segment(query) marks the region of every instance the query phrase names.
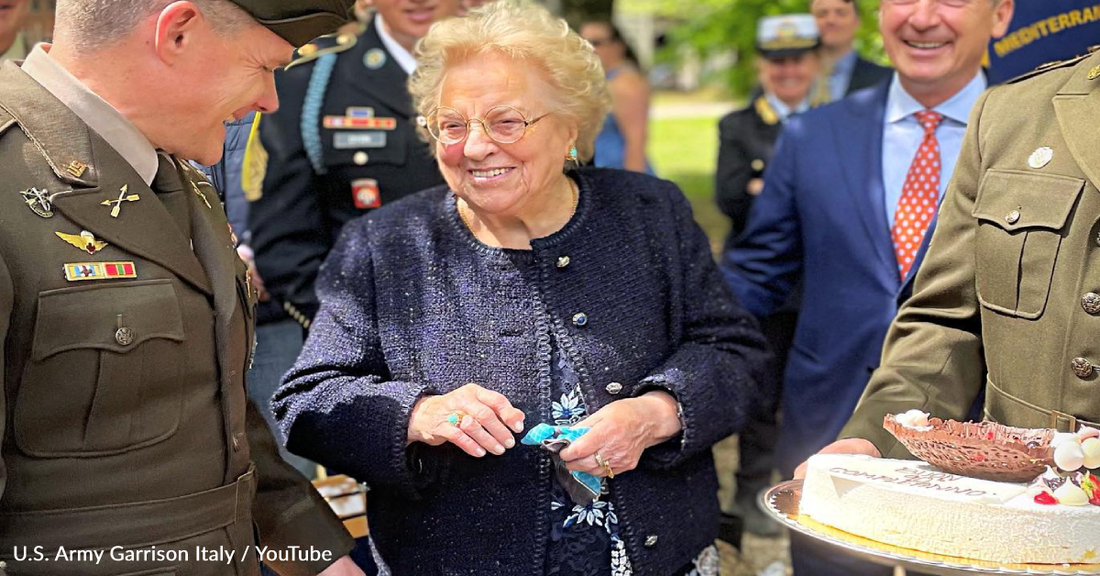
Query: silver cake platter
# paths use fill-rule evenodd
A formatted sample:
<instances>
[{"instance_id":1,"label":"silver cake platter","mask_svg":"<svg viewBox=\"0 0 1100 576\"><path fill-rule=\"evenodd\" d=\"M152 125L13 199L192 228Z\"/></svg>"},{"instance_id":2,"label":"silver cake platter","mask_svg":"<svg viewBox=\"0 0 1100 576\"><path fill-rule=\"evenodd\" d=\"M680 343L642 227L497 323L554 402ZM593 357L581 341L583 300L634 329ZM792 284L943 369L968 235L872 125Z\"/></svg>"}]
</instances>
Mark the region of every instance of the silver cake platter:
<instances>
[{"instance_id":1,"label":"silver cake platter","mask_svg":"<svg viewBox=\"0 0 1100 576\"><path fill-rule=\"evenodd\" d=\"M1060 565L1016 564L1008 565L991 562L929 554L893 546L846 533L799 517L799 503L802 491L802 480L792 480L778 484L762 494L760 504L767 513L791 531L806 536L817 544L825 546L849 556L886 566L902 566L907 572L939 576L963 576L977 574L1038 575L1063 576L1100 575L1100 564L1064 564Z\"/></svg>"}]
</instances>

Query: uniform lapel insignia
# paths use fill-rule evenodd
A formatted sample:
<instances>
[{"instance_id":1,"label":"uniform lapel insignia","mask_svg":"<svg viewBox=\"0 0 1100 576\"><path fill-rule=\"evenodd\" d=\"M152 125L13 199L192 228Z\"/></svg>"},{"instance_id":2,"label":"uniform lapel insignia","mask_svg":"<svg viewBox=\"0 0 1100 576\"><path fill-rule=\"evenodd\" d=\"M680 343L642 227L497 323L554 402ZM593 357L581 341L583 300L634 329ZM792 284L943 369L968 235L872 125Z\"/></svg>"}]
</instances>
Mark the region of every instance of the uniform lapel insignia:
<instances>
[{"instance_id":1,"label":"uniform lapel insignia","mask_svg":"<svg viewBox=\"0 0 1100 576\"><path fill-rule=\"evenodd\" d=\"M92 262L70 263L64 264L65 279L71 282L90 280L107 280L133 278L137 277L135 263L130 261L125 262Z\"/></svg>"},{"instance_id":2,"label":"uniform lapel insignia","mask_svg":"<svg viewBox=\"0 0 1100 576\"><path fill-rule=\"evenodd\" d=\"M754 108L761 120L768 125L775 125L779 123L780 119L778 114L764 96L759 96L754 103Z\"/></svg>"},{"instance_id":3,"label":"uniform lapel insignia","mask_svg":"<svg viewBox=\"0 0 1100 576\"><path fill-rule=\"evenodd\" d=\"M377 70L382 68L385 64L387 59L386 54L381 48L373 48L368 50L364 56L364 65L371 70Z\"/></svg>"},{"instance_id":4,"label":"uniform lapel insignia","mask_svg":"<svg viewBox=\"0 0 1100 576\"><path fill-rule=\"evenodd\" d=\"M79 178L84 174L88 167L87 164L76 160L72 160L68 165L65 170L74 177Z\"/></svg>"},{"instance_id":5,"label":"uniform lapel insignia","mask_svg":"<svg viewBox=\"0 0 1100 576\"><path fill-rule=\"evenodd\" d=\"M205 175L199 170L186 161L176 159L178 166L181 167L188 177L186 179L191 186L192 191L201 199L209 210L212 206L207 197L199 188L200 185L205 185L214 190L214 186L205 180Z\"/></svg>"},{"instance_id":6,"label":"uniform lapel insignia","mask_svg":"<svg viewBox=\"0 0 1100 576\"><path fill-rule=\"evenodd\" d=\"M83 230L78 234L68 234L60 232L54 232L58 237L72 245L86 252L91 255L93 255L104 248L109 245L106 241L97 240L93 234L87 230Z\"/></svg>"},{"instance_id":7,"label":"uniform lapel insignia","mask_svg":"<svg viewBox=\"0 0 1100 576\"><path fill-rule=\"evenodd\" d=\"M28 206L34 213L43 218L51 218L53 215L52 204L48 195L48 191L44 189L31 188L20 192L24 198Z\"/></svg>"},{"instance_id":8,"label":"uniform lapel insignia","mask_svg":"<svg viewBox=\"0 0 1100 576\"><path fill-rule=\"evenodd\" d=\"M192 182L192 187L195 194L201 199L208 209L212 209L212 206L207 197L199 188L199 185L206 185L212 188L214 187L208 183L202 182L197 183Z\"/></svg>"},{"instance_id":9,"label":"uniform lapel insignia","mask_svg":"<svg viewBox=\"0 0 1100 576\"><path fill-rule=\"evenodd\" d=\"M139 194L128 194L128 185L124 185L120 188L120 192L118 198L114 200L109 199L99 203L104 206L108 206L112 208L110 214L112 218L118 218L121 210L121 206L123 202L133 202L141 200Z\"/></svg>"},{"instance_id":10,"label":"uniform lapel insignia","mask_svg":"<svg viewBox=\"0 0 1100 576\"><path fill-rule=\"evenodd\" d=\"M1100 78L1100 66L1096 66L1090 69L1087 76L1088 80L1095 80Z\"/></svg>"}]
</instances>

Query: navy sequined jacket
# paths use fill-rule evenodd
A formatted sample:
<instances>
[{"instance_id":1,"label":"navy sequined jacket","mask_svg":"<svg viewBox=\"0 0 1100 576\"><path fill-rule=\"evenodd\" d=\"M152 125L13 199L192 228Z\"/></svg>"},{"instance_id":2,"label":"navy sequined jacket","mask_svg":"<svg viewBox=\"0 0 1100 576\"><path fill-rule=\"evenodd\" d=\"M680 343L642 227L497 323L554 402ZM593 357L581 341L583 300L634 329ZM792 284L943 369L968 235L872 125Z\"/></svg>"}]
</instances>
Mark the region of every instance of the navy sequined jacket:
<instances>
[{"instance_id":1,"label":"navy sequined jacket","mask_svg":"<svg viewBox=\"0 0 1100 576\"><path fill-rule=\"evenodd\" d=\"M737 304L714 264L706 238L694 222L689 204L674 184L645 175L612 170L582 169L571 174L581 188L577 213L558 233L532 242L532 250L495 249L479 243L459 219L453 194L440 186L388 205L348 224L318 277L321 306L303 351L275 398L276 411L290 450L365 482L370 486L368 517L376 550L395 575L541 575L549 529L551 462L545 450L519 444L502 456L469 457L453 446L405 445L410 410L420 396L449 392L471 381L500 392L527 415L526 427L550 420L550 333L575 365L590 414L612 401L662 387L682 404L682 434L646 451L638 468L612 479L612 496L633 568L638 576L664 576L687 563L716 537L718 507L711 445L739 429L755 389L764 343L750 315Z\"/></svg>"}]
</instances>

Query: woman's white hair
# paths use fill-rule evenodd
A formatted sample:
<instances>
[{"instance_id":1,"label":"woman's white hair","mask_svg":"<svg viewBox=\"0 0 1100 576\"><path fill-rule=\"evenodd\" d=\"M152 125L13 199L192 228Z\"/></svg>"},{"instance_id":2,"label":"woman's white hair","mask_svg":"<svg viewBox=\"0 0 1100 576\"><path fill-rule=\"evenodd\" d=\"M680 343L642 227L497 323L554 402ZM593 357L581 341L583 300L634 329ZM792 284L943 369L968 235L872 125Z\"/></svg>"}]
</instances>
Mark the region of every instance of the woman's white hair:
<instances>
[{"instance_id":1,"label":"woman's white hair","mask_svg":"<svg viewBox=\"0 0 1100 576\"><path fill-rule=\"evenodd\" d=\"M56 0L56 26L74 47L86 53L108 46L130 34L142 20L161 11L176 0ZM231 35L249 26L259 24L249 14L228 0L191 0L210 22L216 32L223 35Z\"/></svg>"},{"instance_id":2,"label":"woman's white hair","mask_svg":"<svg viewBox=\"0 0 1100 576\"><path fill-rule=\"evenodd\" d=\"M570 28L565 21L557 18L544 8L527 0L499 0L478 8L466 16L437 22L416 47L417 69L409 81L409 89L419 114L426 116L439 105L442 84L449 67L485 54L501 54L539 70L555 94L538 94L553 107L555 112L575 121L578 130L577 147L579 159L584 161L592 157L595 139L610 108L611 103L602 66L591 45Z\"/></svg>"}]
</instances>

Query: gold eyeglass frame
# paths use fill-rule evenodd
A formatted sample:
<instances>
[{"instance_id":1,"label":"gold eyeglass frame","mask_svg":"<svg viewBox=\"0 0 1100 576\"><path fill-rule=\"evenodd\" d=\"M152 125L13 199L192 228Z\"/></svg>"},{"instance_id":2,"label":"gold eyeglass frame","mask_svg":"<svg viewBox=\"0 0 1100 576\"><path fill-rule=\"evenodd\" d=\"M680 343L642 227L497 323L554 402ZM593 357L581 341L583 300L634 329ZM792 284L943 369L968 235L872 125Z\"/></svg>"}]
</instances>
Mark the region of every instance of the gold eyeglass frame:
<instances>
[{"instance_id":1,"label":"gold eyeglass frame","mask_svg":"<svg viewBox=\"0 0 1100 576\"><path fill-rule=\"evenodd\" d=\"M524 129L516 139L509 141L503 141L493 136L484 118L472 118L466 119L465 115L453 108L445 106L440 106L433 110L426 116L420 116L417 121L433 139L445 146L451 146L465 142L468 138L472 130L472 126L474 122L478 123L487 137L498 144L513 144L523 139L529 131L533 125L550 114L549 111L531 120L527 120L527 115L513 106L501 104L487 110L485 116L488 117L495 110L503 108L509 109L517 113L523 119ZM429 124L428 119L439 114L440 110L450 110L465 120L466 130L463 138L454 142L445 142L433 132Z\"/></svg>"}]
</instances>

